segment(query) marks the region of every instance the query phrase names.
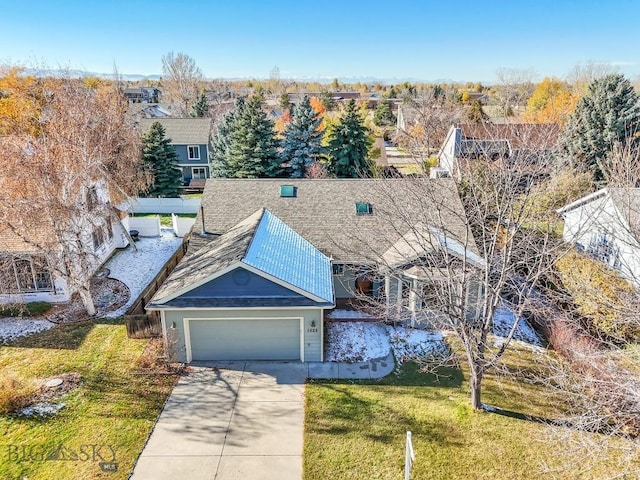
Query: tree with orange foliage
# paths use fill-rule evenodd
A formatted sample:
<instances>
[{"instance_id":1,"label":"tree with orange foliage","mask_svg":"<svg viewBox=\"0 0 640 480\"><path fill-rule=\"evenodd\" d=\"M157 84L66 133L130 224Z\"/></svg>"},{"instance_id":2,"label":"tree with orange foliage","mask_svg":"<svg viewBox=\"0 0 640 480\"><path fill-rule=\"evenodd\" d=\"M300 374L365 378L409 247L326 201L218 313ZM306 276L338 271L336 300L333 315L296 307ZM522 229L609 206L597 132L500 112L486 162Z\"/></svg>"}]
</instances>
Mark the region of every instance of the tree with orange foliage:
<instances>
[{"instance_id":1,"label":"tree with orange foliage","mask_svg":"<svg viewBox=\"0 0 640 480\"><path fill-rule=\"evenodd\" d=\"M546 77L536 87L532 95L527 102L527 109L524 117L529 121L536 123L556 123L563 127L569 116L574 110L579 98L577 94L571 92L569 85L559 79Z\"/></svg>"},{"instance_id":2,"label":"tree with orange foliage","mask_svg":"<svg viewBox=\"0 0 640 480\"><path fill-rule=\"evenodd\" d=\"M282 113L281 117L276 119L274 122L274 129L277 134L282 135L284 132L286 127L293 119L289 109L287 107Z\"/></svg>"},{"instance_id":3,"label":"tree with orange foliage","mask_svg":"<svg viewBox=\"0 0 640 480\"><path fill-rule=\"evenodd\" d=\"M10 67L0 79L0 135L8 135L26 132L33 134L37 132L41 113L42 89L38 87L42 82L32 76L23 76L24 69L17 67Z\"/></svg>"},{"instance_id":4,"label":"tree with orange foliage","mask_svg":"<svg viewBox=\"0 0 640 480\"><path fill-rule=\"evenodd\" d=\"M309 101L311 106L316 113L320 116L323 117L325 114L327 110L323 102L320 98L316 97L310 97Z\"/></svg>"}]
</instances>

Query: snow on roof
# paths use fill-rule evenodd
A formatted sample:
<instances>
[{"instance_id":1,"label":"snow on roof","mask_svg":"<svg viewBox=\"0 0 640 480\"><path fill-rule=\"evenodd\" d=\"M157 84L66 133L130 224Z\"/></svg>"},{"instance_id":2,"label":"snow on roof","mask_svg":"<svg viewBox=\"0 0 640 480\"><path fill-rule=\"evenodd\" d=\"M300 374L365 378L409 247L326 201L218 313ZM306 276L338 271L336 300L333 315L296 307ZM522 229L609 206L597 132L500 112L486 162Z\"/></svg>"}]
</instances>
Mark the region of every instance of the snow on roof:
<instances>
[{"instance_id":1,"label":"snow on roof","mask_svg":"<svg viewBox=\"0 0 640 480\"><path fill-rule=\"evenodd\" d=\"M324 255L310 243L266 209L257 228L250 246L243 260L244 263L328 302L333 302L333 292L332 275L330 259Z\"/></svg>"}]
</instances>

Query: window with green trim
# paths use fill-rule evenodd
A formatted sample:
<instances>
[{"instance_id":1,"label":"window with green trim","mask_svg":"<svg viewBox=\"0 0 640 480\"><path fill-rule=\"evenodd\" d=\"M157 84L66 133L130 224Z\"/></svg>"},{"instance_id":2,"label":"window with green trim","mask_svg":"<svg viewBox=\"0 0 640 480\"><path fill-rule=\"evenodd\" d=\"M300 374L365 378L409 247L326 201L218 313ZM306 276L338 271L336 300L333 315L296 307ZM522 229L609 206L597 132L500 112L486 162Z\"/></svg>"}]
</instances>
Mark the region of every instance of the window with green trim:
<instances>
[{"instance_id":1,"label":"window with green trim","mask_svg":"<svg viewBox=\"0 0 640 480\"><path fill-rule=\"evenodd\" d=\"M296 187L292 185L281 185L280 190L280 197L288 197L288 198L292 197L296 197Z\"/></svg>"},{"instance_id":2,"label":"window with green trim","mask_svg":"<svg viewBox=\"0 0 640 480\"><path fill-rule=\"evenodd\" d=\"M372 215L373 213L373 209L371 204L367 202L357 202L355 203L356 213L358 215Z\"/></svg>"}]
</instances>

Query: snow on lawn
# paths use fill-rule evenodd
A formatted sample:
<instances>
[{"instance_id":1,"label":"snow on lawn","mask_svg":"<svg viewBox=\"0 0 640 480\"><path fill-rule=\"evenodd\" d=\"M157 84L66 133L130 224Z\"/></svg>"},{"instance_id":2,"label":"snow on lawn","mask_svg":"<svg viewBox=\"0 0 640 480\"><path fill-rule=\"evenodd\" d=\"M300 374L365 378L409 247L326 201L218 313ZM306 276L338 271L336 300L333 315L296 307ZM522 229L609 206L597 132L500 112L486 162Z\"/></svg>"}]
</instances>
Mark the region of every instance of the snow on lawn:
<instances>
[{"instance_id":1,"label":"snow on lawn","mask_svg":"<svg viewBox=\"0 0 640 480\"><path fill-rule=\"evenodd\" d=\"M135 244L137 251L130 246L123 250L116 253L104 266L110 270L109 277L117 279L126 284L130 291L130 297L127 303L120 308L103 316L112 318L123 315L142 292L151 282L161 269L182 243L183 239L175 236L172 230L162 229L160 237L150 238L140 238Z\"/></svg>"},{"instance_id":2,"label":"snow on lawn","mask_svg":"<svg viewBox=\"0 0 640 480\"><path fill-rule=\"evenodd\" d=\"M389 339L384 325L370 322L326 322L327 334L327 347L325 361L344 362L353 363L387 356L390 351Z\"/></svg>"},{"instance_id":3,"label":"snow on lawn","mask_svg":"<svg viewBox=\"0 0 640 480\"><path fill-rule=\"evenodd\" d=\"M329 313L329 318L350 319L357 319L359 318L370 319L372 316L366 313L354 310L336 309Z\"/></svg>"},{"instance_id":4,"label":"snow on lawn","mask_svg":"<svg viewBox=\"0 0 640 480\"><path fill-rule=\"evenodd\" d=\"M53 327L54 323L44 320L11 317L7 318L0 318L0 344L16 338L46 330Z\"/></svg>"},{"instance_id":5,"label":"snow on lawn","mask_svg":"<svg viewBox=\"0 0 640 480\"><path fill-rule=\"evenodd\" d=\"M400 364L406 361L414 359L431 359L445 356L450 352L442 334L436 331L423 330L400 327L387 326L386 328L396 360Z\"/></svg>"},{"instance_id":6,"label":"snow on lawn","mask_svg":"<svg viewBox=\"0 0 640 480\"><path fill-rule=\"evenodd\" d=\"M507 337L515 321L515 313L507 307L505 306L496 308L493 319L493 334L500 337ZM514 340L518 340L541 348L543 345L538 335L528 323L525 319L520 317L518 320L518 326L513 337Z\"/></svg>"}]
</instances>

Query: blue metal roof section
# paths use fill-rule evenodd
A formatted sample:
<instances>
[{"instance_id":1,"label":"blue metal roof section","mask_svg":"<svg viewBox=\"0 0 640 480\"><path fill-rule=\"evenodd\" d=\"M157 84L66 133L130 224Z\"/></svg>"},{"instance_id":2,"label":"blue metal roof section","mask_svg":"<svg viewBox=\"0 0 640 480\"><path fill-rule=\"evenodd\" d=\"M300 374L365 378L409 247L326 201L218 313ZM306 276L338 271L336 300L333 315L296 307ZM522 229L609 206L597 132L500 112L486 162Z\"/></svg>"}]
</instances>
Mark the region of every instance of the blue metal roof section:
<instances>
[{"instance_id":1,"label":"blue metal roof section","mask_svg":"<svg viewBox=\"0 0 640 480\"><path fill-rule=\"evenodd\" d=\"M265 209L250 245L242 262L265 273L281 280L292 286L328 302L333 303L333 279L330 259L272 213Z\"/></svg>"}]
</instances>

